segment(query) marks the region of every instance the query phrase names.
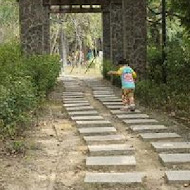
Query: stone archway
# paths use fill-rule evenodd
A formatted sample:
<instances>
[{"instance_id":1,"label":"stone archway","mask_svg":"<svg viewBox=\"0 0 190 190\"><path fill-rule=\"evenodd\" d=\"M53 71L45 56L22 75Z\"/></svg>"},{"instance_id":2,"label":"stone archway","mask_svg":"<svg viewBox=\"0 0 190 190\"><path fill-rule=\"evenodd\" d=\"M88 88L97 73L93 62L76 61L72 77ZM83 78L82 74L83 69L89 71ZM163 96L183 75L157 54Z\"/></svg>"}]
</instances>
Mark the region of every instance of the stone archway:
<instances>
[{"instance_id":1,"label":"stone archway","mask_svg":"<svg viewBox=\"0 0 190 190\"><path fill-rule=\"evenodd\" d=\"M103 20L103 42L104 60L111 60L113 64L117 61L118 57L123 57L129 60L131 65L136 69L139 74L143 73L145 69L146 63L146 0L19 0L20 12L21 39L22 49L25 54L48 54L50 47L50 34L49 29L50 25L49 20L49 16L50 12L57 10L59 12L67 13L72 12L101 12ZM90 7L84 9L82 5L87 5ZM57 9L53 9L53 7L57 6Z\"/></svg>"}]
</instances>

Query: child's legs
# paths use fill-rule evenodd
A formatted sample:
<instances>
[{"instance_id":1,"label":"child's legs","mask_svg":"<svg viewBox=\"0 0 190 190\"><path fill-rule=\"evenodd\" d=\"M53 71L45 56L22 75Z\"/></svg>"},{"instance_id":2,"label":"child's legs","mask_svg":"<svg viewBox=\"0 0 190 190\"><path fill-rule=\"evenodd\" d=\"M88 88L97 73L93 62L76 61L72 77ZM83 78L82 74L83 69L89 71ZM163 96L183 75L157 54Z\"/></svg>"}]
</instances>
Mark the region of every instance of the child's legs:
<instances>
[{"instance_id":1,"label":"child's legs","mask_svg":"<svg viewBox=\"0 0 190 190\"><path fill-rule=\"evenodd\" d=\"M130 101L128 95L128 89L122 89L122 100L124 105L130 105Z\"/></svg>"},{"instance_id":2,"label":"child's legs","mask_svg":"<svg viewBox=\"0 0 190 190\"><path fill-rule=\"evenodd\" d=\"M134 105L135 104L134 95L134 89L130 89L128 95L129 103L130 105Z\"/></svg>"}]
</instances>

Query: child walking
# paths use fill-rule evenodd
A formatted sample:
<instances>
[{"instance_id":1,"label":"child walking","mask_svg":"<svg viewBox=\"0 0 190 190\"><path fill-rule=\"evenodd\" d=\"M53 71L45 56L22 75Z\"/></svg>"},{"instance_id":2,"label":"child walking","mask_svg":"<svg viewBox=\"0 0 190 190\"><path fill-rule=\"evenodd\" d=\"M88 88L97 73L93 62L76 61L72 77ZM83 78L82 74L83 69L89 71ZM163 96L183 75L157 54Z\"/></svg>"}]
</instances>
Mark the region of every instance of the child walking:
<instances>
[{"instance_id":1,"label":"child walking","mask_svg":"<svg viewBox=\"0 0 190 190\"><path fill-rule=\"evenodd\" d=\"M137 77L136 72L130 67L129 66L128 62L124 59L120 60L118 62L119 69L116 71L110 71L106 74L111 75L118 75L121 77L122 91L122 99L124 106L121 110L126 110L126 111L130 110L131 111L135 111L134 90L135 92L135 80Z\"/></svg>"}]
</instances>

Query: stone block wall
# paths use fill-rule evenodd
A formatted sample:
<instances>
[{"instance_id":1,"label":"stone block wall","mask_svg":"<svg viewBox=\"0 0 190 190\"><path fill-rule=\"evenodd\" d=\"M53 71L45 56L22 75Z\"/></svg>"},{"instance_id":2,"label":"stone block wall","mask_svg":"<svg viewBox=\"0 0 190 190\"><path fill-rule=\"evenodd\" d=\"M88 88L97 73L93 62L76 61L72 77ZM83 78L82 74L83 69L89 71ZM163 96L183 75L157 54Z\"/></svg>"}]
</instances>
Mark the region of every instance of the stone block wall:
<instances>
[{"instance_id":1,"label":"stone block wall","mask_svg":"<svg viewBox=\"0 0 190 190\"><path fill-rule=\"evenodd\" d=\"M125 58L129 60L130 64L139 74L139 75L143 75L145 73L146 65L147 44L146 39L147 34L146 25L146 0L123 0L123 10L124 30L124 39L125 43L124 44Z\"/></svg>"},{"instance_id":2,"label":"stone block wall","mask_svg":"<svg viewBox=\"0 0 190 190\"><path fill-rule=\"evenodd\" d=\"M43 6L42 2L44 1L42 0L19 0L20 14L20 34L21 42L23 53L28 54L42 54L49 53L49 48L50 50L49 43L50 39L49 32L50 25L49 24L49 12L47 8Z\"/></svg>"}]
</instances>

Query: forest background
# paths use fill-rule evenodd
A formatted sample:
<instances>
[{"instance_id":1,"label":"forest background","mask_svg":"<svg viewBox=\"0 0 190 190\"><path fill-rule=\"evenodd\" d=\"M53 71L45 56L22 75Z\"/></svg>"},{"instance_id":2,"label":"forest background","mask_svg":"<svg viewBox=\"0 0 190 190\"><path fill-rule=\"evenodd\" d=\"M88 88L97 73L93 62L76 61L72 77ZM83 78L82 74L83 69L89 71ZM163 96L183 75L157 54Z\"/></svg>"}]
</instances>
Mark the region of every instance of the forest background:
<instances>
[{"instance_id":1,"label":"forest background","mask_svg":"<svg viewBox=\"0 0 190 190\"><path fill-rule=\"evenodd\" d=\"M187 124L190 124L190 29L190 0L147 0L147 24L148 30L147 39L148 43L147 50L148 54L147 59L147 72L144 80L138 81L136 94L140 103L154 109L158 109L166 112ZM1 134L5 133L9 136L15 135L19 131L17 126L23 126L26 116L32 115L27 113L36 110L38 103L48 92L53 86L59 73L60 67L58 61L58 57L34 57L27 60L20 55L19 38L19 8L16 0L0 0L0 64L1 68L0 73L0 124ZM101 49L102 35L102 27L101 14L64 14L51 15L51 55L60 54L60 43L61 34L64 39L66 46L64 51L69 54L81 49ZM108 71L114 65L104 65ZM22 101L19 105L13 104L17 101ZM37 77L40 71L42 78ZM29 74L31 68L35 71ZM17 87L22 85L22 89Z\"/></svg>"}]
</instances>

